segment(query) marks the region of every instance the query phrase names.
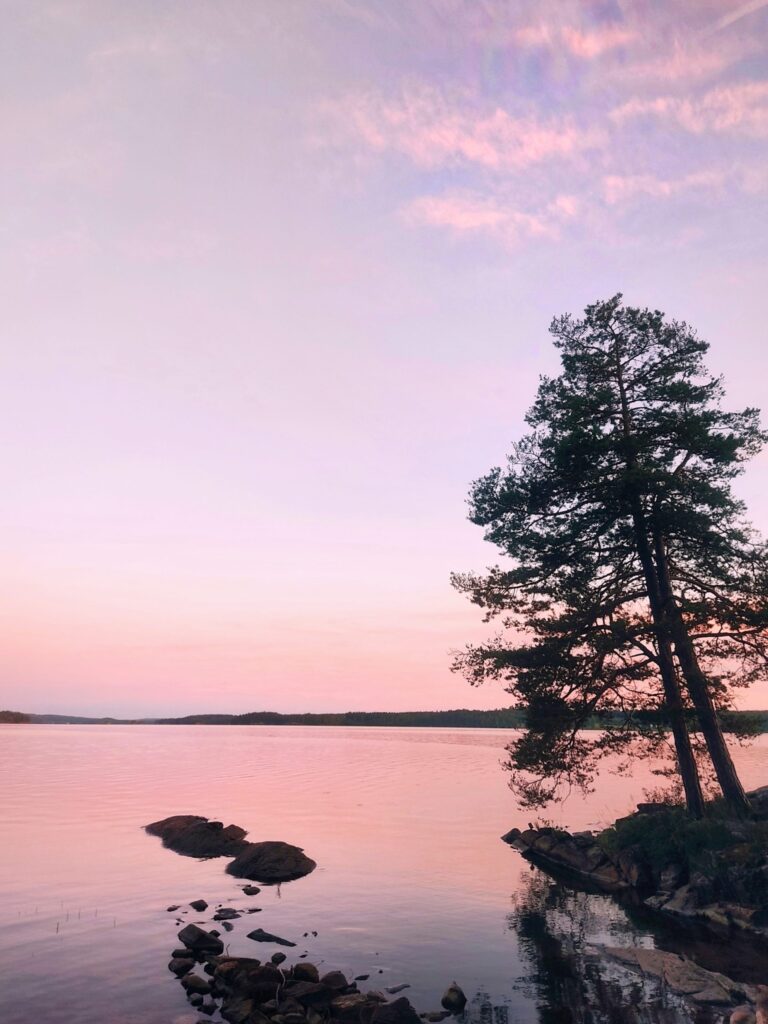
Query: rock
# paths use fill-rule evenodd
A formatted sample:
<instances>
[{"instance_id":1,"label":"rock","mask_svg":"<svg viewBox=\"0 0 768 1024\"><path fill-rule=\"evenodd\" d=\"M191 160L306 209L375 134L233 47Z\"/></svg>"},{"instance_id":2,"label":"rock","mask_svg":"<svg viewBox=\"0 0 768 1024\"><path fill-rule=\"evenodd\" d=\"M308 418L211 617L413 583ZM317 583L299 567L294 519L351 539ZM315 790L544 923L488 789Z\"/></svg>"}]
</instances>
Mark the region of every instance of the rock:
<instances>
[{"instance_id":1,"label":"rock","mask_svg":"<svg viewBox=\"0 0 768 1024\"><path fill-rule=\"evenodd\" d=\"M316 868L316 863L304 854L303 849L277 840L246 844L227 867L227 872L233 875L267 883L274 883L291 880L307 875Z\"/></svg>"},{"instance_id":2,"label":"rock","mask_svg":"<svg viewBox=\"0 0 768 1024\"><path fill-rule=\"evenodd\" d=\"M245 895L252 896L258 895L261 891L260 887L249 884L242 888L242 890Z\"/></svg>"},{"instance_id":3,"label":"rock","mask_svg":"<svg viewBox=\"0 0 768 1024\"><path fill-rule=\"evenodd\" d=\"M463 991L455 981L448 987L441 1000L441 1004L444 1009L455 1015L461 1013L466 1005L467 1000Z\"/></svg>"},{"instance_id":4,"label":"rock","mask_svg":"<svg viewBox=\"0 0 768 1024\"><path fill-rule=\"evenodd\" d=\"M282 963L287 959L287 955L281 952L277 952L272 955L270 959L273 964L278 965Z\"/></svg>"},{"instance_id":5,"label":"rock","mask_svg":"<svg viewBox=\"0 0 768 1024\"><path fill-rule=\"evenodd\" d=\"M260 928L248 933L247 937L255 941L262 942L269 942L289 947L295 947L296 943L267 932Z\"/></svg>"},{"instance_id":6,"label":"rock","mask_svg":"<svg viewBox=\"0 0 768 1024\"><path fill-rule=\"evenodd\" d=\"M687 958L678 954L640 947L625 948L605 947L601 953L631 968L663 980L672 991L697 1003L713 1006L728 1006L743 1003L744 987L720 974L706 970Z\"/></svg>"},{"instance_id":7,"label":"rock","mask_svg":"<svg viewBox=\"0 0 768 1024\"><path fill-rule=\"evenodd\" d=\"M171 959L184 959L189 958L190 954L189 950L185 947L180 947L173 950L171 954Z\"/></svg>"},{"instance_id":8,"label":"rock","mask_svg":"<svg viewBox=\"0 0 768 1024\"><path fill-rule=\"evenodd\" d=\"M259 964L247 958L238 958L231 967L227 964L221 966L214 975L215 982L230 991L246 996L261 1004L273 999L284 983L283 973L273 964Z\"/></svg>"},{"instance_id":9,"label":"rock","mask_svg":"<svg viewBox=\"0 0 768 1024\"><path fill-rule=\"evenodd\" d=\"M228 907L224 907L217 910L214 914L213 919L216 921L224 921L241 918L241 914L236 909Z\"/></svg>"},{"instance_id":10,"label":"rock","mask_svg":"<svg viewBox=\"0 0 768 1024\"><path fill-rule=\"evenodd\" d=\"M401 997L393 1002L377 1006L371 1019L371 1024L419 1024L420 1019L407 997Z\"/></svg>"},{"instance_id":11,"label":"rock","mask_svg":"<svg viewBox=\"0 0 768 1024\"><path fill-rule=\"evenodd\" d=\"M149 824L144 828L149 834L159 836L165 846L182 855L203 858L225 856L235 856L248 845L245 841L246 831L234 825L224 826L222 822L209 820L198 815L176 815Z\"/></svg>"},{"instance_id":12,"label":"rock","mask_svg":"<svg viewBox=\"0 0 768 1024\"><path fill-rule=\"evenodd\" d=\"M220 1008L221 1016L230 1024L269 1024L269 1018L261 1013L253 999L240 996L232 996L225 1000Z\"/></svg>"},{"instance_id":13,"label":"rock","mask_svg":"<svg viewBox=\"0 0 768 1024\"><path fill-rule=\"evenodd\" d=\"M198 994L201 996L207 995L211 992L211 987L209 983L198 975L190 973L181 978L181 984L189 994Z\"/></svg>"},{"instance_id":14,"label":"rock","mask_svg":"<svg viewBox=\"0 0 768 1024\"><path fill-rule=\"evenodd\" d=\"M521 834L520 829L516 828L513 828L505 834L501 836L502 841L511 845L520 838Z\"/></svg>"},{"instance_id":15,"label":"rock","mask_svg":"<svg viewBox=\"0 0 768 1024\"><path fill-rule=\"evenodd\" d=\"M195 961L190 958L173 957L168 964L168 969L178 977L181 977L191 971L195 965Z\"/></svg>"},{"instance_id":16,"label":"rock","mask_svg":"<svg viewBox=\"0 0 768 1024\"><path fill-rule=\"evenodd\" d=\"M439 1024L451 1015L450 1011L444 1010L443 1011L431 1012L422 1015L423 1019L433 1024Z\"/></svg>"},{"instance_id":17,"label":"rock","mask_svg":"<svg viewBox=\"0 0 768 1024\"><path fill-rule=\"evenodd\" d=\"M208 903L203 899L196 899L198 900L191 901L189 905L191 908L198 912L204 912L208 907Z\"/></svg>"},{"instance_id":18,"label":"rock","mask_svg":"<svg viewBox=\"0 0 768 1024\"><path fill-rule=\"evenodd\" d=\"M179 905L174 905L167 907L167 912L175 912L179 909Z\"/></svg>"},{"instance_id":19,"label":"rock","mask_svg":"<svg viewBox=\"0 0 768 1024\"><path fill-rule=\"evenodd\" d=\"M198 1008L202 1007L204 1000L203 996L199 993L191 992L193 993L188 993L187 997L190 1003L193 1007Z\"/></svg>"},{"instance_id":20,"label":"rock","mask_svg":"<svg viewBox=\"0 0 768 1024\"><path fill-rule=\"evenodd\" d=\"M199 1007L199 1011L211 1017L216 1011L217 1007L216 1003L211 1000L204 1001Z\"/></svg>"},{"instance_id":21,"label":"rock","mask_svg":"<svg viewBox=\"0 0 768 1024\"><path fill-rule=\"evenodd\" d=\"M310 981L296 981L287 988L286 992L291 998L296 1000L303 1006L318 1006L330 1003L334 994L332 990L319 983Z\"/></svg>"},{"instance_id":22,"label":"rock","mask_svg":"<svg viewBox=\"0 0 768 1024\"><path fill-rule=\"evenodd\" d=\"M336 996L331 1003L331 1012L333 1017L345 1024L368 1024L373 1014L375 1008L378 1008L378 1004L370 1001L364 994L357 992Z\"/></svg>"},{"instance_id":23,"label":"rock","mask_svg":"<svg viewBox=\"0 0 768 1024\"><path fill-rule=\"evenodd\" d=\"M178 934L179 941L186 947L194 952L218 954L223 952L223 944L218 937L194 924L188 924Z\"/></svg>"},{"instance_id":24,"label":"rock","mask_svg":"<svg viewBox=\"0 0 768 1024\"><path fill-rule=\"evenodd\" d=\"M226 920L222 922L222 927L227 931L232 931L234 927L232 923L228 920Z\"/></svg>"},{"instance_id":25,"label":"rock","mask_svg":"<svg viewBox=\"0 0 768 1024\"><path fill-rule=\"evenodd\" d=\"M316 983L320 981L318 969L314 964L307 962L295 965L292 972L294 980L306 981Z\"/></svg>"},{"instance_id":26,"label":"rock","mask_svg":"<svg viewBox=\"0 0 768 1024\"><path fill-rule=\"evenodd\" d=\"M406 983L399 984L387 987L385 990L388 994L396 994L410 987L410 984Z\"/></svg>"},{"instance_id":27,"label":"rock","mask_svg":"<svg viewBox=\"0 0 768 1024\"><path fill-rule=\"evenodd\" d=\"M341 971L335 970L326 973L320 978L320 982L330 989L338 991L345 990L348 986L348 980Z\"/></svg>"}]
</instances>

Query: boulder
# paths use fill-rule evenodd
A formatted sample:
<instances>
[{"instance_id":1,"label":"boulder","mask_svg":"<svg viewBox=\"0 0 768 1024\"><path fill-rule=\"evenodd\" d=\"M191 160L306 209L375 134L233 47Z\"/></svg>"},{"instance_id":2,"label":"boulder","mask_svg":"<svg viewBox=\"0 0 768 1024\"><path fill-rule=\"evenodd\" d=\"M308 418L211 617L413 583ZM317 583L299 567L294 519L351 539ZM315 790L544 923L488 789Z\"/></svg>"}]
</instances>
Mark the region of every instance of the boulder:
<instances>
[{"instance_id":1,"label":"boulder","mask_svg":"<svg viewBox=\"0 0 768 1024\"><path fill-rule=\"evenodd\" d=\"M160 837L164 845L178 853L189 857L207 858L223 856L235 856L248 845L245 841L246 831L234 825L225 826L219 821L211 821L204 817L193 815L176 815L148 824L144 829L150 834Z\"/></svg>"},{"instance_id":2,"label":"boulder","mask_svg":"<svg viewBox=\"0 0 768 1024\"><path fill-rule=\"evenodd\" d=\"M195 965L195 960L187 957L173 957L168 964L168 969L178 977L181 977L191 971Z\"/></svg>"},{"instance_id":3,"label":"boulder","mask_svg":"<svg viewBox=\"0 0 768 1024\"><path fill-rule=\"evenodd\" d=\"M232 875L266 883L276 883L303 877L315 869L317 863L306 856L301 848L279 841L266 841L262 842L244 844L226 870Z\"/></svg>"},{"instance_id":4,"label":"boulder","mask_svg":"<svg viewBox=\"0 0 768 1024\"><path fill-rule=\"evenodd\" d=\"M204 953L219 954L223 952L223 944L218 937L194 924L189 924L178 933L178 939L185 947L196 953Z\"/></svg>"},{"instance_id":5,"label":"boulder","mask_svg":"<svg viewBox=\"0 0 768 1024\"><path fill-rule=\"evenodd\" d=\"M298 1002L303 1006L319 1006L330 1003L334 994L332 990L317 982L307 981L294 981L286 990L286 995Z\"/></svg>"},{"instance_id":6,"label":"boulder","mask_svg":"<svg viewBox=\"0 0 768 1024\"><path fill-rule=\"evenodd\" d=\"M210 983L198 975L190 973L181 978L181 984L189 995L193 994L202 996L210 994L211 988Z\"/></svg>"},{"instance_id":7,"label":"boulder","mask_svg":"<svg viewBox=\"0 0 768 1024\"><path fill-rule=\"evenodd\" d=\"M196 911L201 913L205 911L208 907L208 903L203 899L198 899L190 902L189 906Z\"/></svg>"},{"instance_id":8,"label":"boulder","mask_svg":"<svg viewBox=\"0 0 768 1024\"><path fill-rule=\"evenodd\" d=\"M346 977L341 971L333 970L325 974L320 978L320 982L329 988L337 991L341 991L347 988L349 983Z\"/></svg>"},{"instance_id":9,"label":"boulder","mask_svg":"<svg viewBox=\"0 0 768 1024\"><path fill-rule=\"evenodd\" d=\"M318 969L314 964L307 962L295 964L292 972L293 978L298 981L306 981L316 983L320 981Z\"/></svg>"}]
</instances>

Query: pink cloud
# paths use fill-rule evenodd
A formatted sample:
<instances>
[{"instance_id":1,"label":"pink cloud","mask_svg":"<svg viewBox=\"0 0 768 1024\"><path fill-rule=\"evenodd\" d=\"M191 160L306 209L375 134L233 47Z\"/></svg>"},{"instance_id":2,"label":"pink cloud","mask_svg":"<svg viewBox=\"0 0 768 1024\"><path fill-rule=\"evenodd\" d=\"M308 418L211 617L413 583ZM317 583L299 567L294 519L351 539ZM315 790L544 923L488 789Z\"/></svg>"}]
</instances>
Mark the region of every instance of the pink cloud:
<instances>
[{"instance_id":1,"label":"pink cloud","mask_svg":"<svg viewBox=\"0 0 768 1024\"><path fill-rule=\"evenodd\" d=\"M634 33L616 26L609 26L598 30L586 31L573 28L564 28L561 33L563 41L570 52L575 56L585 59L594 59L609 51L626 45L635 38Z\"/></svg>"},{"instance_id":2,"label":"pink cloud","mask_svg":"<svg viewBox=\"0 0 768 1024\"><path fill-rule=\"evenodd\" d=\"M597 144L598 136L594 130L585 131L567 119L539 119L531 116L517 117L499 107L480 114L468 104L450 103L436 89L405 93L397 102L370 96L354 98L332 108L332 112L342 121L372 150L400 152L419 166L427 168L462 163L474 164L494 170L522 168L545 160L566 158Z\"/></svg>"},{"instance_id":3,"label":"pink cloud","mask_svg":"<svg viewBox=\"0 0 768 1024\"><path fill-rule=\"evenodd\" d=\"M619 26L606 26L601 28L584 30L573 26L550 25L544 21L517 29L513 35L514 41L520 46L531 48L565 49L573 56L588 60L594 59L609 51L625 45L635 38L635 33Z\"/></svg>"},{"instance_id":4,"label":"pink cloud","mask_svg":"<svg viewBox=\"0 0 768 1024\"><path fill-rule=\"evenodd\" d=\"M502 195L482 195L466 192L454 192L438 196L423 196L410 203L404 210L406 220L411 224L445 228L457 235L482 234L493 237L507 246L514 246L528 239L554 239L559 236L561 224L575 217L582 207L575 195L560 195L537 211L519 209Z\"/></svg>"},{"instance_id":5,"label":"pink cloud","mask_svg":"<svg viewBox=\"0 0 768 1024\"><path fill-rule=\"evenodd\" d=\"M668 198L685 191L695 189L716 187L724 182L725 176L721 171L711 170L709 171L695 172L678 179L661 179L652 175L608 175L603 178L603 194L607 205L614 205L631 200L640 195L644 195L655 198Z\"/></svg>"},{"instance_id":6,"label":"pink cloud","mask_svg":"<svg viewBox=\"0 0 768 1024\"><path fill-rule=\"evenodd\" d=\"M768 81L758 81L718 87L695 99L679 98L669 96L659 97L649 100L634 98L614 110L611 116L619 123L638 117L651 116L674 122L687 131L697 134L709 132L735 132L755 137L765 137L768 133Z\"/></svg>"}]
</instances>

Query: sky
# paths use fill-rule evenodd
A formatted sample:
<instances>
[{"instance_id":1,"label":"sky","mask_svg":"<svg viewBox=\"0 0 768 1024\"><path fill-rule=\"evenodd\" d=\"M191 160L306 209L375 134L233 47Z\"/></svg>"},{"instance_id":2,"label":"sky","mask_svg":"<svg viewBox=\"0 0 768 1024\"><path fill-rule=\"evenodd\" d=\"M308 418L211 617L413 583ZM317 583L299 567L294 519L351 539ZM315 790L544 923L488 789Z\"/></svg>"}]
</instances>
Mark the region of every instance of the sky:
<instances>
[{"instance_id":1,"label":"sky","mask_svg":"<svg viewBox=\"0 0 768 1024\"><path fill-rule=\"evenodd\" d=\"M136 715L218 712L499 707L509 702L500 686L474 689L450 671L450 651L485 635L479 613L449 588L449 573L492 565L497 555L465 517L468 484L506 457L541 375L557 369L547 329L552 317L616 293L692 323L711 344L709 366L724 377L732 407L768 405L764 296L768 258L768 2L729 0L90 0L5 0L0 48L0 187L2 194L0 393L0 526L4 563L0 618L0 705L35 712ZM768 533L768 457L761 456L737 485L755 524ZM768 685L758 685L742 706L768 706Z\"/></svg>"}]
</instances>

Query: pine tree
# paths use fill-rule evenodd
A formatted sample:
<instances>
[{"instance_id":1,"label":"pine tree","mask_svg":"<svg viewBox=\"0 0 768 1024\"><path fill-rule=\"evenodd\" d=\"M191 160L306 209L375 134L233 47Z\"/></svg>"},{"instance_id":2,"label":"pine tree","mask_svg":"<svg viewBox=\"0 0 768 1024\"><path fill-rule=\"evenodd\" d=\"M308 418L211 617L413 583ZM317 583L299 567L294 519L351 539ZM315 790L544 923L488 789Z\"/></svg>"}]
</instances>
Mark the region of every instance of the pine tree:
<instances>
[{"instance_id":1,"label":"pine tree","mask_svg":"<svg viewBox=\"0 0 768 1024\"><path fill-rule=\"evenodd\" d=\"M690 811L699 816L704 805L695 756L701 734L722 793L735 812L747 812L748 804L724 739L718 712L731 707L734 688L752 683L768 661L768 550L744 521L744 506L732 495L731 481L766 441L754 408L737 413L722 411L723 383L707 373L703 360L708 347L686 324L667 320L660 312L624 307L620 295L586 308L583 319L556 317L550 329L561 357L562 374L542 381L527 421L532 431L515 446L505 470L495 469L472 485L469 516L511 562L484 575L454 575L453 584L502 623L502 633L489 644L467 648L455 661L473 683L500 677L527 712L528 728L511 749L513 780L531 805L553 798L563 783L588 786L600 758L609 752L637 750L639 740L659 751L667 726L672 734L678 769ZM580 730L597 713L611 726L592 738Z\"/></svg>"}]
</instances>

